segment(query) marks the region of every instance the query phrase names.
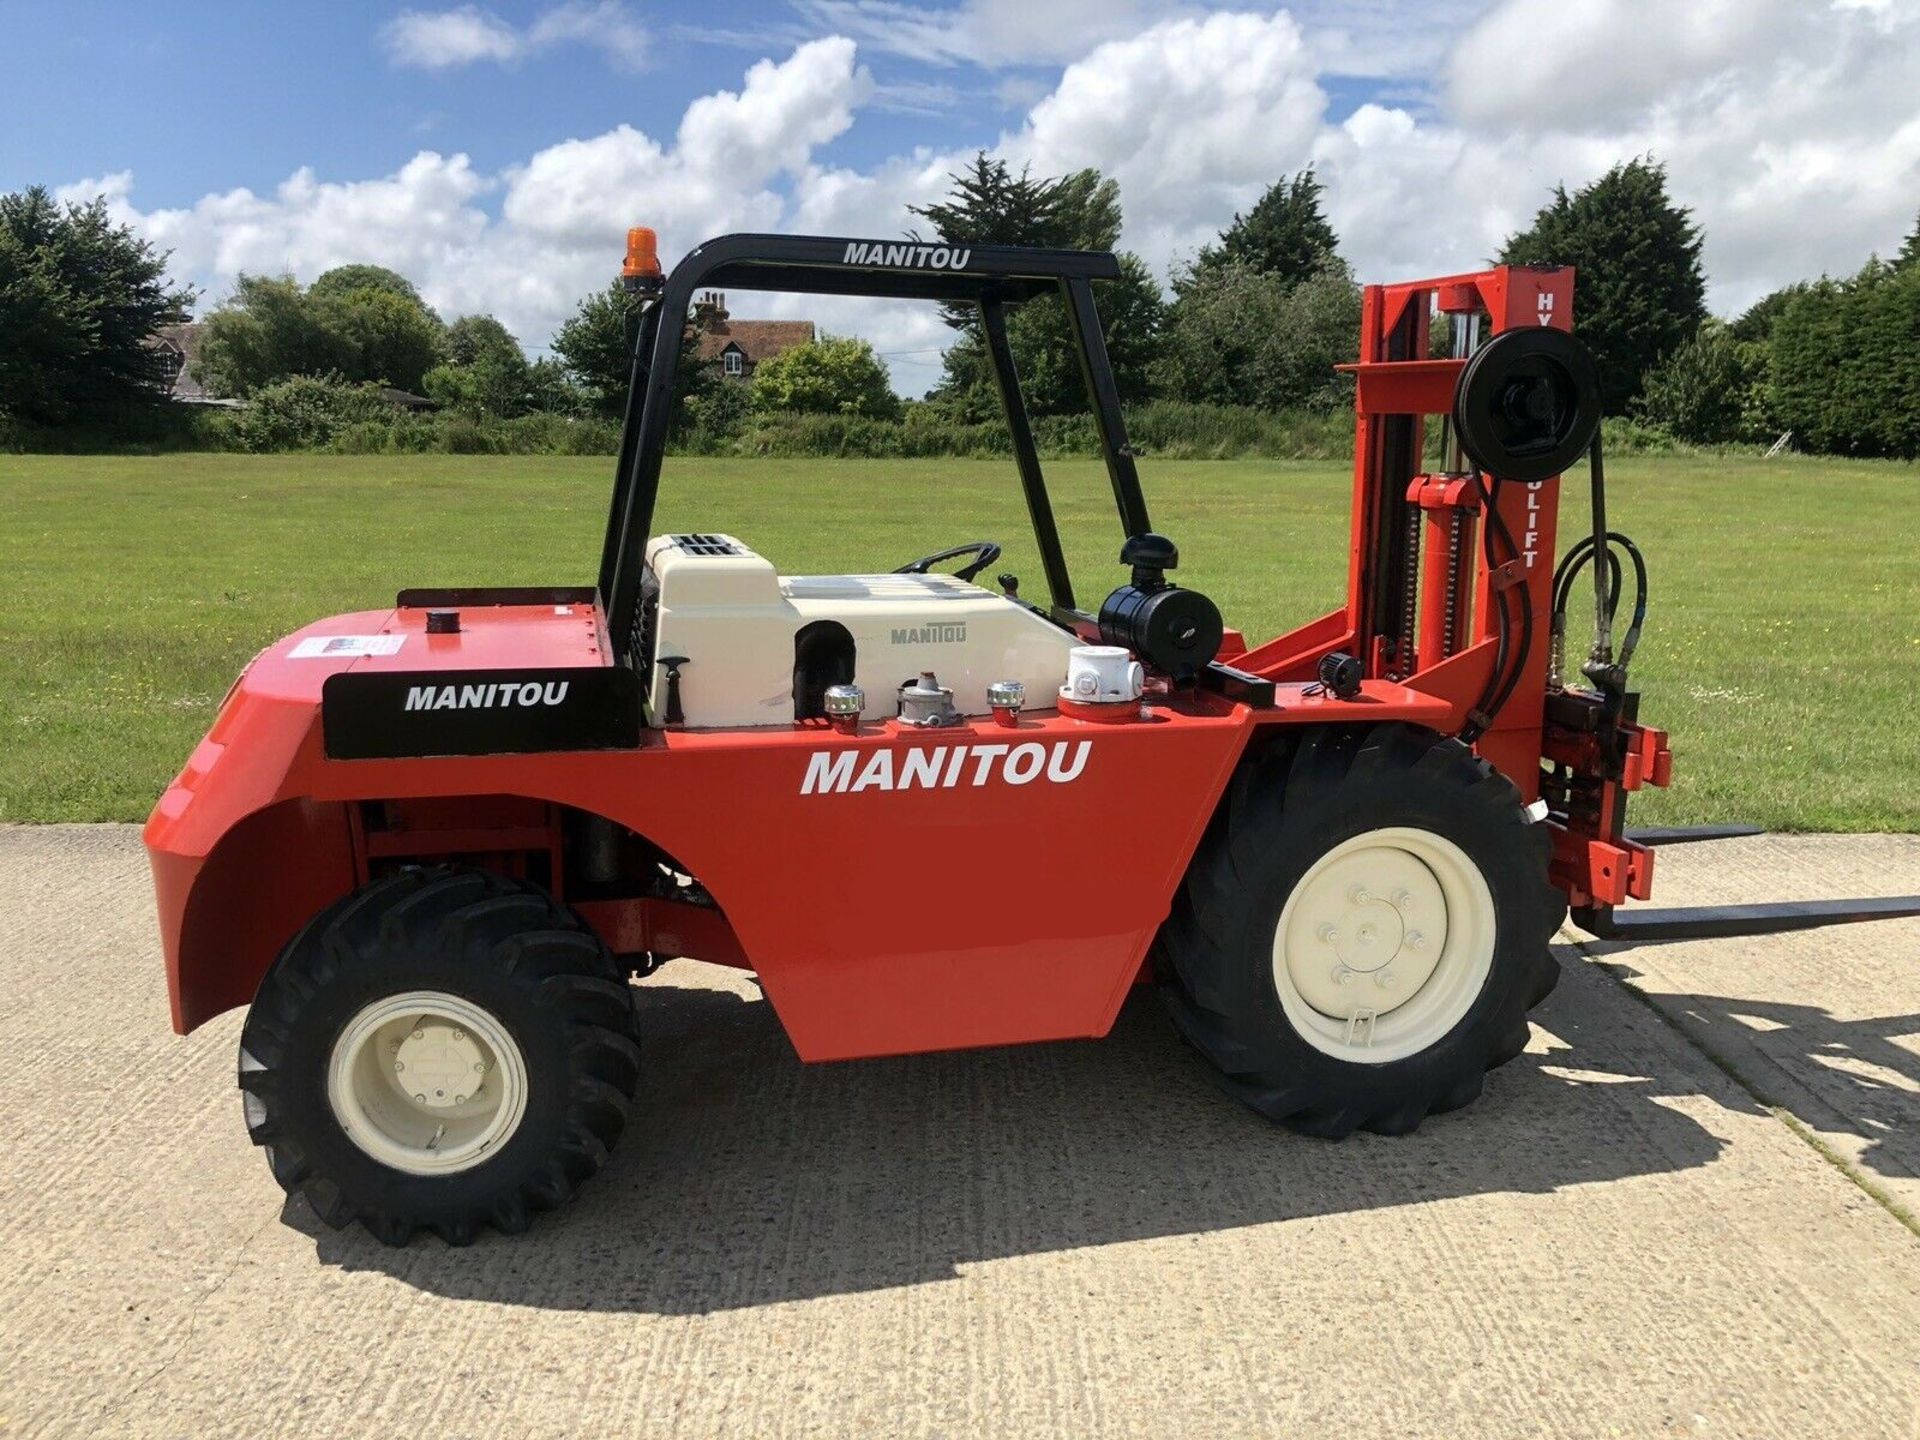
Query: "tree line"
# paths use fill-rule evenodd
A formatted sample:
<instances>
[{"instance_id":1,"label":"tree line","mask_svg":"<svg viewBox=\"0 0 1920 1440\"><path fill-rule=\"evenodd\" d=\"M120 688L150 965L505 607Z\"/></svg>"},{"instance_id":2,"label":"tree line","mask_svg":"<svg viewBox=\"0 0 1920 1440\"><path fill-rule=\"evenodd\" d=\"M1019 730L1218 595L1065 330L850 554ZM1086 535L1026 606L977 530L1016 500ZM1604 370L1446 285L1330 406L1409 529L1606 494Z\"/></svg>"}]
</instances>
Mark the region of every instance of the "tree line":
<instances>
[{"instance_id":1,"label":"tree line","mask_svg":"<svg viewBox=\"0 0 1920 1440\"><path fill-rule=\"evenodd\" d=\"M1727 322L1707 315L1700 226L1670 194L1663 165L1638 156L1573 192L1559 186L1527 227L1506 238L1498 261L1576 266L1576 328L1600 362L1606 411L1656 433L1695 443L1761 442L1791 431L1795 447L1823 453L1916 457L1920 443L1920 225L1891 260L1870 259L1857 274L1788 285ZM406 278L383 266L336 266L305 286L290 277L245 275L204 320L193 373L211 393L250 401L235 431L249 449L326 444L346 427L393 425L389 389L427 396L450 422L476 425L531 417L616 418L625 402L635 302L617 283L584 298L537 360L490 314L441 319ZM1121 276L1096 290L1117 385L1128 406L1204 411L1218 429L1228 411L1332 416L1348 404L1350 384L1335 367L1356 357L1361 291L1324 211L1322 183L1311 168L1283 177L1161 285L1137 254L1120 253ZM37 187L0 198L0 423L80 427L151 403L167 376L149 337L188 315L197 296L165 278L165 255L109 217L103 202L59 204ZM827 337L761 362L749 384L725 379L713 366L682 365L680 438L706 450L758 445L769 416L810 416L917 430L920 446L997 423L1000 408L975 314L955 306L940 380L921 401L901 402L867 342ZM979 152L940 201L910 210L908 234L941 242L1118 250L1124 220L1118 184L1093 169L1040 177ZM1014 308L1008 334L1032 414L1064 435L1086 402L1067 313L1055 296ZM687 346L698 345L697 319L689 316Z\"/></svg>"}]
</instances>

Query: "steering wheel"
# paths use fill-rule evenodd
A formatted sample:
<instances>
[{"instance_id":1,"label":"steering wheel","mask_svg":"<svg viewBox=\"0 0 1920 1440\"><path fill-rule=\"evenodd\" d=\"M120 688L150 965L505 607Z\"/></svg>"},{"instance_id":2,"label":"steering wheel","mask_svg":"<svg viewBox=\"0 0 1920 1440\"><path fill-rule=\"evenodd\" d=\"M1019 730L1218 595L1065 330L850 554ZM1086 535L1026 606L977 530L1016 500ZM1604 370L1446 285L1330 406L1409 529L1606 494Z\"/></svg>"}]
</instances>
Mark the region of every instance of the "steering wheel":
<instances>
[{"instance_id":1,"label":"steering wheel","mask_svg":"<svg viewBox=\"0 0 1920 1440\"><path fill-rule=\"evenodd\" d=\"M965 581L972 581L976 575L999 559L1002 553L1002 546L994 541L980 540L963 544L938 552L924 556L896 569L893 573L906 574L926 574L932 565L964 555L973 554L978 557L970 563L954 571L955 578Z\"/></svg>"}]
</instances>

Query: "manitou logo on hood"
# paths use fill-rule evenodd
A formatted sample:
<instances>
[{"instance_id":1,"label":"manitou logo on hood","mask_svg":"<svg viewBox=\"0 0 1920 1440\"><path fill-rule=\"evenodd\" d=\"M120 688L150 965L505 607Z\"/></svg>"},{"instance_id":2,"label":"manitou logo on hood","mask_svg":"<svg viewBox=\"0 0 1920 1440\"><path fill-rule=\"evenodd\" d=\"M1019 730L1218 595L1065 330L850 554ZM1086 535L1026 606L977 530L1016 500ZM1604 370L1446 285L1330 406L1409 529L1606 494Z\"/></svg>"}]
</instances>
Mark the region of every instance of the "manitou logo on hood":
<instances>
[{"instance_id":1,"label":"manitou logo on hood","mask_svg":"<svg viewBox=\"0 0 1920 1440\"><path fill-rule=\"evenodd\" d=\"M819 751L811 754L799 793L856 793L870 789L886 791L957 787L965 783L980 787L995 779L1010 785L1024 785L1043 777L1051 783L1069 783L1077 779L1085 769L1092 741L993 743L895 750L892 746L876 749L861 763L859 750Z\"/></svg>"},{"instance_id":2,"label":"manitou logo on hood","mask_svg":"<svg viewBox=\"0 0 1920 1440\"><path fill-rule=\"evenodd\" d=\"M916 645L940 643L965 643L967 636L967 626L965 622L950 622L908 627L891 627L890 643L894 645Z\"/></svg>"},{"instance_id":3,"label":"manitou logo on hood","mask_svg":"<svg viewBox=\"0 0 1920 1440\"><path fill-rule=\"evenodd\" d=\"M570 682L561 681L542 684L537 682L433 686L435 685L409 687L404 704L405 711L529 708L558 706L566 699Z\"/></svg>"},{"instance_id":4,"label":"manitou logo on hood","mask_svg":"<svg viewBox=\"0 0 1920 1440\"><path fill-rule=\"evenodd\" d=\"M970 259L970 249L914 243L856 242L848 243L842 263L898 268L965 269Z\"/></svg>"}]
</instances>

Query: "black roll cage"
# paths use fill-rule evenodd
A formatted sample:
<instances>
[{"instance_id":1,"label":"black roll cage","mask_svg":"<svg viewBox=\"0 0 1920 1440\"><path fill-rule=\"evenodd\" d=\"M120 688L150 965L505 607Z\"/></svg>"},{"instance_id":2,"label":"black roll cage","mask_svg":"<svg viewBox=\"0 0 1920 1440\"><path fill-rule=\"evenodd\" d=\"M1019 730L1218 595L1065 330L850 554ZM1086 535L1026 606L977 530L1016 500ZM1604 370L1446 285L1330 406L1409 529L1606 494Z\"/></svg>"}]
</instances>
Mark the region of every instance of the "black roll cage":
<instances>
[{"instance_id":1,"label":"black roll cage","mask_svg":"<svg viewBox=\"0 0 1920 1440\"><path fill-rule=\"evenodd\" d=\"M1005 308L1048 293L1060 293L1067 307L1097 432L1125 537L1146 533L1150 524L1092 291L1092 281L1119 278L1121 266L1111 252L739 233L710 240L689 253L667 275L636 329L628 398L598 582L610 637L621 663L631 663L638 620L643 553L654 513L684 333L684 319L702 287L915 299L977 306L1049 592L1051 617L1072 629L1092 623L1077 607L1007 335Z\"/></svg>"}]
</instances>

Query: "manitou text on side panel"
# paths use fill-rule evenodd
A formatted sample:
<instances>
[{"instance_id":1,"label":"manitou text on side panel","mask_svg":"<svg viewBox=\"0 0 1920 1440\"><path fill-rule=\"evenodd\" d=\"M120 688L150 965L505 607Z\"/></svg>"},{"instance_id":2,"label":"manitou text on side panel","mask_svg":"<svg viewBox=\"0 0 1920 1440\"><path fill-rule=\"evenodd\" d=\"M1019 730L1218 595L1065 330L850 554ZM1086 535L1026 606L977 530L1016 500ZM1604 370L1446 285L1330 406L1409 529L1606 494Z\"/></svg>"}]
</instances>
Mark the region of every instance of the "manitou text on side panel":
<instances>
[{"instance_id":1,"label":"manitou text on side panel","mask_svg":"<svg viewBox=\"0 0 1920 1440\"><path fill-rule=\"evenodd\" d=\"M570 681L545 683L494 683L475 685L414 686L408 689L404 705L406 711L454 709L460 710L561 705L566 698Z\"/></svg>"},{"instance_id":2,"label":"manitou text on side panel","mask_svg":"<svg viewBox=\"0 0 1920 1440\"><path fill-rule=\"evenodd\" d=\"M848 793L957 787L965 783L983 787L996 779L1008 785L1021 786L1042 778L1051 783L1071 783L1084 772L1092 741L997 743L926 747L897 752L890 748L874 750L862 764L857 749L812 752L800 788L800 794Z\"/></svg>"}]
</instances>

